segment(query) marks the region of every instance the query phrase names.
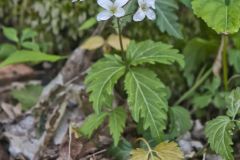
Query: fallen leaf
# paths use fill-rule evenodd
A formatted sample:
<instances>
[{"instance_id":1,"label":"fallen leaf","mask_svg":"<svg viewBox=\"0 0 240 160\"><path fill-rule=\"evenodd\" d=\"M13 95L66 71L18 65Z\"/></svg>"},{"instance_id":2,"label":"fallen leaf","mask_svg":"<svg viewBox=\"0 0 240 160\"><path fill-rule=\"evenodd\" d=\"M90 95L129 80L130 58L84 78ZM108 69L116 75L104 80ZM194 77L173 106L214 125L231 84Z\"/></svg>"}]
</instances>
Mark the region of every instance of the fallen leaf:
<instances>
[{"instance_id":1,"label":"fallen leaf","mask_svg":"<svg viewBox=\"0 0 240 160\"><path fill-rule=\"evenodd\" d=\"M95 36L88 38L81 46L82 49L90 50L94 50L99 48L103 46L105 42L105 41L102 37L98 36Z\"/></svg>"},{"instance_id":2,"label":"fallen leaf","mask_svg":"<svg viewBox=\"0 0 240 160\"><path fill-rule=\"evenodd\" d=\"M131 152L131 159L129 160L148 160L148 151L145 150L140 148L138 148L134 150Z\"/></svg>"},{"instance_id":3,"label":"fallen leaf","mask_svg":"<svg viewBox=\"0 0 240 160\"><path fill-rule=\"evenodd\" d=\"M14 65L10 65L6 67L0 69L0 85L1 85L12 82L13 81L20 79L24 77L28 77L29 76L34 75L34 73L33 69L23 64L18 64Z\"/></svg>"},{"instance_id":4,"label":"fallen leaf","mask_svg":"<svg viewBox=\"0 0 240 160\"><path fill-rule=\"evenodd\" d=\"M113 34L109 36L107 40L107 44L111 46L113 48L117 50L121 50L120 41L119 42L119 37L120 36L116 35ZM125 37L122 37L123 47L124 50L126 50L130 42L130 39Z\"/></svg>"},{"instance_id":5,"label":"fallen leaf","mask_svg":"<svg viewBox=\"0 0 240 160\"><path fill-rule=\"evenodd\" d=\"M159 144L155 147L154 151L155 150L157 152L158 158L159 156L161 160L182 160L184 158L183 155L183 154L178 146L178 144L174 142L164 142Z\"/></svg>"}]
</instances>

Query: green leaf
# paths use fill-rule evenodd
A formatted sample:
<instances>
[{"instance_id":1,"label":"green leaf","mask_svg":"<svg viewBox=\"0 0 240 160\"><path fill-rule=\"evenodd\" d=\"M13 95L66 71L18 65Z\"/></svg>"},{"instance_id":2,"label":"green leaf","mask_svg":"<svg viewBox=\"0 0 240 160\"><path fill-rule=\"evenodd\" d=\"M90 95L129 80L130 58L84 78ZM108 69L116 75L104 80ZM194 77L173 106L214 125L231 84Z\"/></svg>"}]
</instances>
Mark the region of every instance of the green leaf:
<instances>
[{"instance_id":1,"label":"green leaf","mask_svg":"<svg viewBox=\"0 0 240 160\"><path fill-rule=\"evenodd\" d=\"M191 8L191 1L193 0L180 0L181 4L182 3L189 8Z\"/></svg>"},{"instance_id":2,"label":"green leaf","mask_svg":"<svg viewBox=\"0 0 240 160\"><path fill-rule=\"evenodd\" d=\"M124 9L126 14L123 18L122 16L120 20L121 26L121 28L124 28L128 23L132 22L132 15L136 12L138 5L137 0L130 0L124 7ZM117 23L117 19L114 19L113 22L113 27L117 29L118 27ZM117 31L118 33L118 30Z\"/></svg>"},{"instance_id":3,"label":"green leaf","mask_svg":"<svg viewBox=\"0 0 240 160\"><path fill-rule=\"evenodd\" d=\"M95 17L91 18L90 18L83 23L80 27L79 30L81 31L89 29L94 26L97 22Z\"/></svg>"},{"instance_id":4,"label":"green leaf","mask_svg":"<svg viewBox=\"0 0 240 160\"><path fill-rule=\"evenodd\" d=\"M0 68L11 64L24 63L30 62L33 63L39 63L45 61L54 62L62 59L65 57L60 56L47 54L36 51L19 50L12 54L5 60L1 63L0 64Z\"/></svg>"},{"instance_id":5,"label":"green leaf","mask_svg":"<svg viewBox=\"0 0 240 160\"><path fill-rule=\"evenodd\" d=\"M240 58L240 51L235 49L231 49L229 52L229 64L234 67L234 69L236 73L240 73L240 62L239 64Z\"/></svg>"},{"instance_id":6,"label":"green leaf","mask_svg":"<svg viewBox=\"0 0 240 160\"><path fill-rule=\"evenodd\" d=\"M19 40L17 34L17 30L13 28L9 27L3 27L3 32L4 36L10 40L18 43Z\"/></svg>"},{"instance_id":7,"label":"green leaf","mask_svg":"<svg viewBox=\"0 0 240 160\"><path fill-rule=\"evenodd\" d=\"M90 101L93 102L93 107L95 111L95 112L99 113L101 111L102 107L104 107L112 105L113 92L113 88L115 84L118 80L125 72L125 67L120 57L119 56L107 55L102 59L95 63L92 67L86 78L85 82L87 86L87 90L90 94Z\"/></svg>"},{"instance_id":8,"label":"green leaf","mask_svg":"<svg viewBox=\"0 0 240 160\"><path fill-rule=\"evenodd\" d=\"M169 109L170 115L170 119L169 134L167 135L169 139L172 139L182 135L187 132L187 131L191 129L192 126L191 119L189 111L182 107L173 107Z\"/></svg>"},{"instance_id":9,"label":"green leaf","mask_svg":"<svg viewBox=\"0 0 240 160\"><path fill-rule=\"evenodd\" d=\"M125 160L129 159L131 150L132 150L132 146L131 143L129 143L126 139L122 138L118 145L119 146L116 146L112 145L109 150L108 153L117 160Z\"/></svg>"},{"instance_id":10,"label":"green leaf","mask_svg":"<svg viewBox=\"0 0 240 160\"><path fill-rule=\"evenodd\" d=\"M199 38L194 38L188 42L186 46L183 50L184 55L186 64L184 68L184 75L187 79L188 85L191 86L194 80L194 78L199 71L200 67L202 68L206 62L208 59L209 61L209 56L214 53L217 53L218 47L218 43L214 41L210 41Z\"/></svg>"},{"instance_id":11,"label":"green leaf","mask_svg":"<svg viewBox=\"0 0 240 160\"><path fill-rule=\"evenodd\" d=\"M221 110L226 109L227 104L225 96L226 98L226 96L230 94L227 92L217 92L214 97L213 102L212 102L216 108L221 109Z\"/></svg>"},{"instance_id":12,"label":"green leaf","mask_svg":"<svg viewBox=\"0 0 240 160\"><path fill-rule=\"evenodd\" d=\"M87 117L84 122L81 126L78 131L79 131L80 134L84 134L83 135L88 137L89 138L90 138L95 130L103 123L105 119L108 114L104 112L97 114L93 114Z\"/></svg>"},{"instance_id":13,"label":"green leaf","mask_svg":"<svg viewBox=\"0 0 240 160\"><path fill-rule=\"evenodd\" d=\"M0 47L0 60L7 58L9 56L17 50L16 46L9 44L2 44Z\"/></svg>"},{"instance_id":14,"label":"green leaf","mask_svg":"<svg viewBox=\"0 0 240 160\"><path fill-rule=\"evenodd\" d=\"M19 90L13 90L11 93L12 97L20 102L21 106L22 104L22 109L25 111L29 109L35 105L38 100L38 99L41 94L43 87L40 85L28 85L24 88Z\"/></svg>"},{"instance_id":15,"label":"green leaf","mask_svg":"<svg viewBox=\"0 0 240 160\"><path fill-rule=\"evenodd\" d=\"M192 101L194 108L198 109L202 109L208 106L212 101L213 95L211 94L205 94L201 95L195 95L193 99L192 100Z\"/></svg>"},{"instance_id":16,"label":"green leaf","mask_svg":"<svg viewBox=\"0 0 240 160\"><path fill-rule=\"evenodd\" d=\"M176 14L175 13L177 9L178 11L178 6L176 1L174 0L157 0L156 3L156 11L157 17L156 22L159 28L162 32L166 32L170 35L180 39L184 38L183 37L179 23L177 22L178 18Z\"/></svg>"},{"instance_id":17,"label":"green leaf","mask_svg":"<svg viewBox=\"0 0 240 160\"><path fill-rule=\"evenodd\" d=\"M31 39L37 36L37 32L29 28L27 28L23 30L21 37L21 42L22 42L28 39Z\"/></svg>"},{"instance_id":18,"label":"green leaf","mask_svg":"<svg viewBox=\"0 0 240 160\"><path fill-rule=\"evenodd\" d=\"M21 44L24 48L36 51L39 51L40 49L39 45L37 43L33 42L24 42Z\"/></svg>"},{"instance_id":19,"label":"green leaf","mask_svg":"<svg viewBox=\"0 0 240 160\"><path fill-rule=\"evenodd\" d=\"M127 50L127 58L130 63L130 64L135 66L141 64L148 63L155 64L153 63L171 64L174 62L178 62L181 67L184 67L184 59L183 55L179 54L178 55L178 50L174 49L173 49L171 45L165 44L161 42L155 42L148 40L149 41L139 42L141 43L131 42Z\"/></svg>"},{"instance_id":20,"label":"green leaf","mask_svg":"<svg viewBox=\"0 0 240 160\"><path fill-rule=\"evenodd\" d=\"M166 95L166 89L163 83L158 79L156 74L150 70L141 68L134 68L130 69L126 76L125 83L125 88L127 92L128 96L128 101L132 115L133 119L137 122L142 118L144 122L144 128L145 130L149 128L153 137L160 137L163 131L166 127L167 113L168 108L167 104Z\"/></svg>"},{"instance_id":21,"label":"green leaf","mask_svg":"<svg viewBox=\"0 0 240 160\"><path fill-rule=\"evenodd\" d=\"M211 149L222 156L225 160L234 160L233 153L232 155L233 150L232 147L233 143L232 140L232 136L233 132L234 124L230 119L229 117L225 116L220 116L208 122L207 123L205 131L206 136L208 139L208 141L210 144Z\"/></svg>"},{"instance_id":22,"label":"green leaf","mask_svg":"<svg viewBox=\"0 0 240 160\"><path fill-rule=\"evenodd\" d=\"M213 77L212 81L210 82L211 81L207 81L207 82L203 87L207 89L212 95L215 95L221 85L221 81L220 77Z\"/></svg>"},{"instance_id":23,"label":"green leaf","mask_svg":"<svg viewBox=\"0 0 240 160\"><path fill-rule=\"evenodd\" d=\"M210 0L212 1L206 0L193 0L192 4L194 12L197 16L202 18L208 25L208 26L212 28L218 33L228 33L230 34L238 32L238 31L240 27L240 13L239 15L240 1L238 0L233 0L229 1L229 4L226 3L226 0Z\"/></svg>"},{"instance_id":24,"label":"green leaf","mask_svg":"<svg viewBox=\"0 0 240 160\"><path fill-rule=\"evenodd\" d=\"M233 90L228 98L228 108L227 115L233 118L234 119L236 118L234 117L238 116L236 115L240 113L240 88L236 88L238 89Z\"/></svg>"},{"instance_id":25,"label":"green leaf","mask_svg":"<svg viewBox=\"0 0 240 160\"><path fill-rule=\"evenodd\" d=\"M124 109L119 107L115 109L109 114L109 124L110 132L113 137L114 141L114 144L116 147L120 139L121 135L124 130L127 117L127 115Z\"/></svg>"}]
</instances>

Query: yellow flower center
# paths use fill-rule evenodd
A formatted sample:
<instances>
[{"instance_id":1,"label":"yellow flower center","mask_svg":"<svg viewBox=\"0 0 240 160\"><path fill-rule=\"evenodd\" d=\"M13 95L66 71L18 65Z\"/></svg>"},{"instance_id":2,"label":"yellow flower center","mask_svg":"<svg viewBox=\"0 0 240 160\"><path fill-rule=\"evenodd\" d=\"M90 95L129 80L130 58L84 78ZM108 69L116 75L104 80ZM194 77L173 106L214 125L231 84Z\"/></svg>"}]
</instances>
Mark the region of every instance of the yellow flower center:
<instances>
[{"instance_id":1,"label":"yellow flower center","mask_svg":"<svg viewBox=\"0 0 240 160\"><path fill-rule=\"evenodd\" d=\"M140 6L143 11L147 11L148 7L146 3L145 3Z\"/></svg>"},{"instance_id":2,"label":"yellow flower center","mask_svg":"<svg viewBox=\"0 0 240 160\"><path fill-rule=\"evenodd\" d=\"M112 6L110 9L110 10L113 14L116 13L117 9L117 7L116 6Z\"/></svg>"}]
</instances>

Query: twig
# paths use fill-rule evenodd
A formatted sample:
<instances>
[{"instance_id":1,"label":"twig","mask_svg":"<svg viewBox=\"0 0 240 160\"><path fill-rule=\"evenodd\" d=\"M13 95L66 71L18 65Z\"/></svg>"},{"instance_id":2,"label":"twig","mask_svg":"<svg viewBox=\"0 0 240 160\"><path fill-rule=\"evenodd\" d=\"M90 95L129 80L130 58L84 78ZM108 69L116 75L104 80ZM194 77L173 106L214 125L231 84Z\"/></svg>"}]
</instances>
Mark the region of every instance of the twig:
<instances>
[{"instance_id":1,"label":"twig","mask_svg":"<svg viewBox=\"0 0 240 160\"><path fill-rule=\"evenodd\" d=\"M80 159L81 160L86 160L92 157L94 157L107 151L107 149L102 149L104 150L101 150L92 154Z\"/></svg>"},{"instance_id":2,"label":"twig","mask_svg":"<svg viewBox=\"0 0 240 160\"><path fill-rule=\"evenodd\" d=\"M69 138L68 151L68 160L71 160L71 150L72 136L72 126L70 122L69 129Z\"/></svg>"}]
</instances>

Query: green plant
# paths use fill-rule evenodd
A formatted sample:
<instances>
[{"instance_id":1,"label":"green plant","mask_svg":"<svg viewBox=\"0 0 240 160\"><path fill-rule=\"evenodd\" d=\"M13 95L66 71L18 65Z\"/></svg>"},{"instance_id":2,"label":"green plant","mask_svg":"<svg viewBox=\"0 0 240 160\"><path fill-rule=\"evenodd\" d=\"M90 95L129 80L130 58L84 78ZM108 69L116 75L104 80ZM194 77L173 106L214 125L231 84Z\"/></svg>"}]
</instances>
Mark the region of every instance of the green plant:
<instances>
[{"instance_id":1,"label":"green plant","mask_svg":"<svg viewBox=\"0 0 240 160\"><path fill-rule=\"evenodd\" d=\"M199 112L207 113L206 108L214 106L217 113L221 113L225 108L225 100L222 98L229 94L231 78L229 81L230 70L229 65L233 66L234 72L238 73L239 67L237 60L239 58L238 51L231 49L230 40L233 40L235 46L239 46L237 42L237 38L231 39L231 35L237 33L240 27L240 18L238 14L238 9L240 5L240 1L216 0L209 1L205 0L180 0L183 4L192 9L197 16L203 19L209 27L217 32L208 31L198 35L198 37L190 37L184 41L179 40L179 48L183 50L184 56L170 45L162 42L149 40L141 41L142 36L139 41L131 41L126 50L123 44L122 35L123 27L127 26L132 20L139 22L146 18L151 20L155 20L158 29L178 39L182 39L184 37L175 12L178 8L178 3L174 0L166 2L162 0L156 1L155 6L152 6L151 1L140 1L133 0L127 3L127 1L110 1L106 7L103 0L99 5L105 9L97 17L98 20L107 20L113 17L113 24L119 36L120 54L116 49L115 54L107 54L93 65L87 75L85 82L90 101L92 102L94 113L89 116L83 125L79 130L82 134L91 137L93 131L100 127L108 118L109 129L114 141L115 147L120 140L120 136L124 132L125 122L130 119L137 123L137 133L150 141L154 141L155 144L146 148L135 150L137 159L140 155L146 159L163 159L160 157L156 158L156 152L150 148L165 140L173 140L183 134L191 128L191 115L186 107L192 108L192 114L205 120L207 116L203 117L199 116ZM206 132L211 148L226 159L233 159L231 146L233 141L230 138L234 128L239 126L239 122L232 118L230 114L230 118L226 116L221 116L207 123ZM176 62L183 68L185 63L184 75L186 79L186 88L189 89L176 100L171 94L172 93L164 83L164 79L159 72L163 70L163 65L171 65ZM207 26L200 21L199 28L207 29ZM182 43L186 44L186 46L182 49ZM121 102L115 97L121 97ZM123 101L127 99L127 106ZM129 113L132 117L126 118ZM120 12L124 10L126 15ZM132 19L130 15L134 15ZM218 75L222 74L222 78Z\"/></svg>"},{"instance_id":2,"label":"green plant","mask_svg":"<svg viewBox=\"0 0 240 160\"><path fill-rule=\"evenodd\" d=\"M106 117L108 117L110 134L113 136L115 146L118 144L121 134L124 130L128 110L130 110L133 120L138 123L142 120L144 130L150 130L151 136L156 139L163 137L167 124L167 116L169 108L167 101L167 88L162 81L158 78L156 73L145 65L150 64L152 65L157 64L165 64L169 65L177 62L183 69L184 65L184 57L175 49L170 45L160 42L155 42L150 40L139 42L132 41L128 46L126 52L124 52L122 34L121 35L122 28L120 25L120 21L125 21L125 16L123 19L119 18L116 19L119 37L119 41L121 50L121 57L117 54L106 55L92 66L85 80L87 90L90 95L89 99L93 104L94 114L90 115L80 129L81 133L90 137L95 129L97 129L104 121ZM127 98L129 109L121 107L117 107L113 102L115 100L114 93L114 87L118 82L123 83L124 93L120 91L120 95L127 93ZM98 20L105 19L105 17L101 15L105 12L113 12L113 14L120 14L105 7L106 11L98 15ZM163 14L157 13L162 9L158 8L156 13L161 15ZM166 26L162 26L163 31ZM127 8L128 9L132 10L134 7L132 8ZM104 7L104 3L100 5ZM160 4L156 4L156 6L160 6ZM129 11L127 12L131 13L134 11ZM134 18L138 21L137 17Z\"/></svg>"},{"instance_id":3,"label":"green plant","mask_svg":"<svg viewBox=\"0 0 240 160\"><path fill-rule=\"evenodd\" d=\"M90 100L93 104L94 111L98 114L102 114L103 110L111 110L112 102L114 98L113 93L114 86L121 77L125 77L124 83L125 89L128 95L128 103L133 119L137 122L144 120L144 129L150 129L153 137L161 137L166 126L167 114L168 109L167 100L167 92L166 87L152 70L151 70L141 66L148 63L153 64L158 63L167 64L171 64L174 62L178 62L183 67L184 65L183 56L179 54L177 50L174 49L169 45L159 42L146 41L138 43L131 42L127 50L126 56L123 61L119 55L107 55L92 66L92 68L86 79L87 89L90 94ZM123 117L119 117L121 119L115 122L117 127L120 120L124 121ZM91 122L98 126L102 123L97 124L93 122L95 117L93 117ZM110 128L110 132L114 133L115 128ZM81 131L87 131L84 126ZM149 50L148 46L152 46ZM115 141L116 145L119 141ZM86 125L87 127L92 125ZM118 132L118 138L120 135Z\"/></svg>"},{"instance_id":4,"label":"green plant","mask_svg":"<svg viewBox=\"0 0 240 160\"><path fill-rule=\"evenodd\" d=\"M3 34L11 43L0 44L0 67L3 67L7 65L19 63L25 63L29 62L34 63L39 63L45 61L54 62L62 59L65 57L60 56L52 55L40 52L40 46L37 42L36 43L34 38L37 36L37 32L36 32L31 29L27 28L22 31L20 35L16 29L8 27L3 27Z\"/></svg>"},{"instance_id":5,"label":"green plant","mask_svg":"<svg viewBox=\"0 0 240 160\"><path fill-rule=\"evenodd\" d=\"M25 87L21 89L13 90L11 93L12 97L18 101L20 103L23 110L26 111L36 104L37 101L42 91L42 88L44 88L40 85L33 85L29 84L31 85L26 85Z\"/></svg>"},{"instance_id":6,"label":"green plant","mask_svg":"<svg viewBox=\"0 0 240 160\"><path fill-rule=\"evenodd\" d=\"M210 144L211 149L212 149L217 153L221 155L224 159L229 160L234 160L232 144L233 145L232 137L234 132L235 133L238 129L239 131L240 120L238 116L239 116L240 110L240 88L235 89L237 90L233 90L227 100L228 104L227 109L227 114L225 115L219 116L211 121L207 122L205 132L207 137Z\"/></svg>"}]
</instances>

